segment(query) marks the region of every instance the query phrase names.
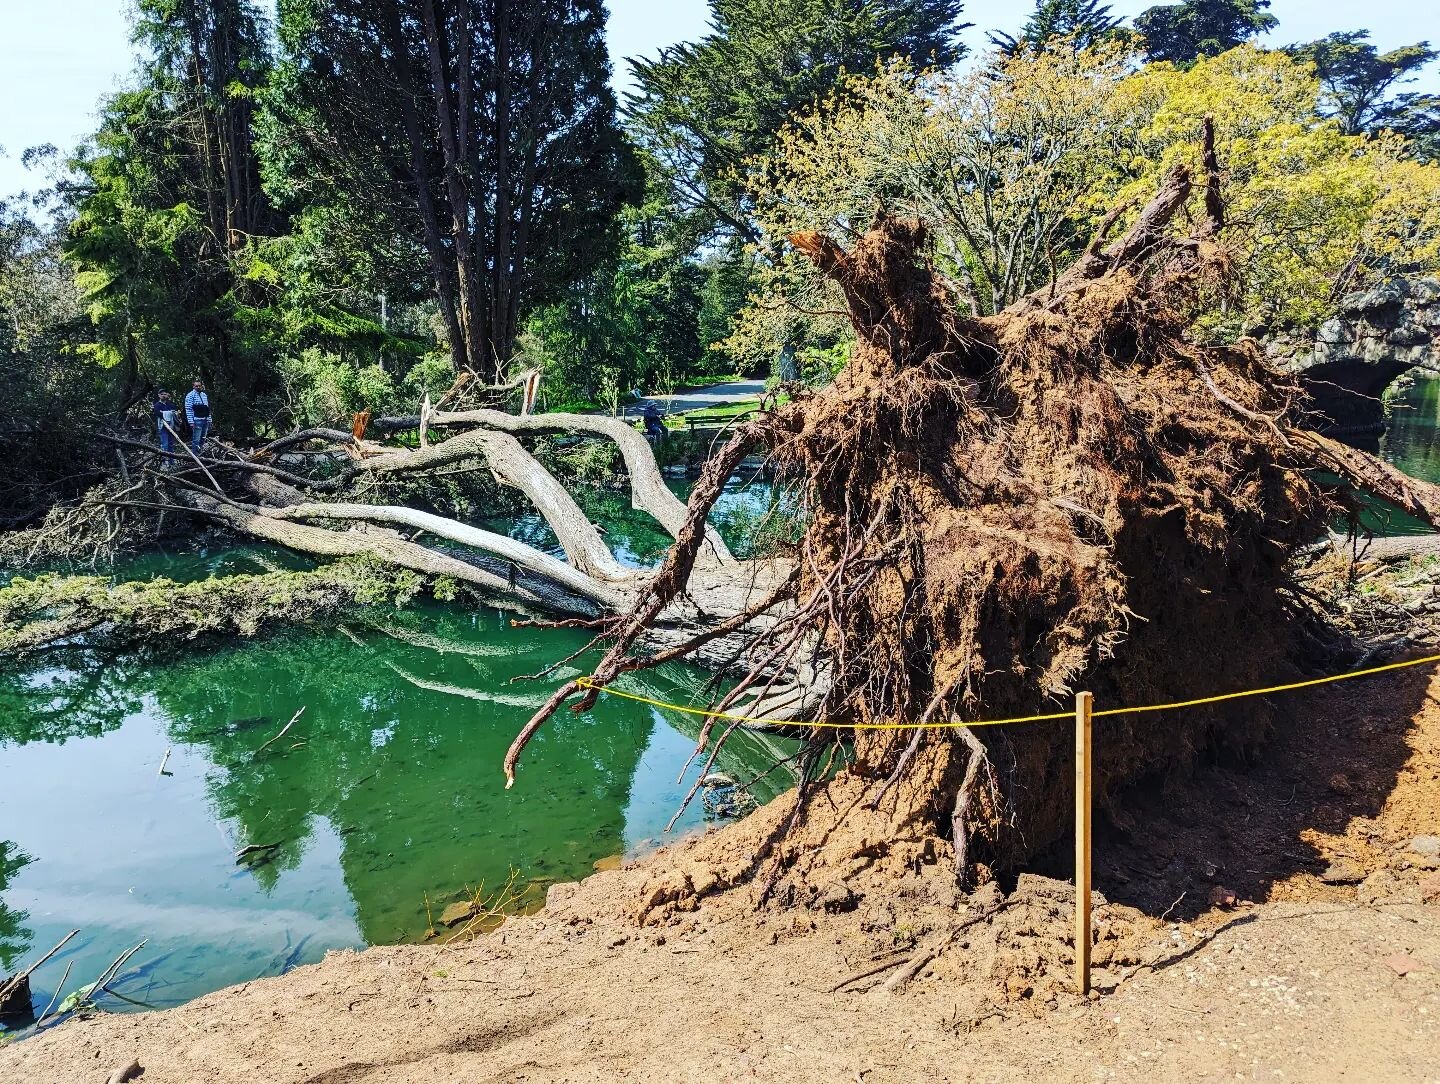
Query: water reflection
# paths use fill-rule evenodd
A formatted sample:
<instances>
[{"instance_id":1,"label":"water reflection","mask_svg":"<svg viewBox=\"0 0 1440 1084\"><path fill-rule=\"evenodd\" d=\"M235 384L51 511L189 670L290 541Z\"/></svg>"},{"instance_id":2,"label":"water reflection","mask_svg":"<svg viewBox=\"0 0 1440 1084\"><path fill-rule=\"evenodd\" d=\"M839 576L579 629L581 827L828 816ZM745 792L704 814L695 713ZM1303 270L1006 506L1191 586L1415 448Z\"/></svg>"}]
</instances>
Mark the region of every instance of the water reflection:
<instances>
[{"instance_id":1,"label":"water reflection","mask_svg":"<svg viewBox=\"0 0 1440 1084\"><path fill-rule=\"evenodd\" d=\"M1386 432L1371 449L1412 477L1433 482L1440 482L1440 379L1417 375L1412 384L1392 396L1388 405ZM1424 522L1392 506L1372 501L1363 503L1361 520L1367 529L1377 534L1425 534L1433 530ZM1354 438L1355 445L1364 448L1368 445L1366 438Z\"/></svg>"},{"instance_id":2,"label":"water reflection","mask_svg":"<svg viewBox=\"0 0 1440 1084\"><path fill-rule=\"evenodd\" d=\"M31 931L23 925L28 915L24 912L11 909L0 897L0 981L9 972L15 969L23 956L28 952L32 937ZM0 839L0 893L3 893L17 873L33 860L10 841Z\"/></svg>"},{"instance_id":3,"label":"water reflection","mask_svg":"<svg viewBox=\"0 0 1440 1084\"><path fill-rule=\"evenodd\" d=\"M15 955L81 927L74 954L76 974L99 968L128 944L148 936L154 967L133 996L161 1005L316 959L329 948L419 939L427 927L426 900L435 914L469 887L499 886L515 869L535 900L552 880L582 877L599 861L657 839L688 785L675 781L692 741L654 710L611 699L582 716L562 712L531 744L514 790L504 791L500 761L519 724L555 683L578 671L560 671L545 683L511 682L583 647L583 635L569 630L514 630L505 615L433 606L327 634L290 635L160 663L73 658L0 675L0 770L0 822L9 838L0 867L0 947ZM727 747L723 770L739 779L757 774L789 750L748 737ZM671 667L633 686L660 698L684 700L701 675ZM36 978L37 999L58 976L49 965ZM237 866L235 853L248 845L266 850ZM679 827L693 830L705 816L697 805ZM282 739L270 741L301 706L304 712ZM789 784L783 771L767 781L773 793ZM170 776L157 773L168 747Z\"/></svg>"},{"instance_id":4,"label":"water reflection","mask_svg":"<svg viewBox=\"0 0 1440 1084\"><path fill-rule=\"evenodd\" d=\"M1414 477L1440 483L1440 379L1433 377L1421 377L1394 399L1387 417L1387 430L1381 442L1381 455Z\"/></svg>"}]
</instances>

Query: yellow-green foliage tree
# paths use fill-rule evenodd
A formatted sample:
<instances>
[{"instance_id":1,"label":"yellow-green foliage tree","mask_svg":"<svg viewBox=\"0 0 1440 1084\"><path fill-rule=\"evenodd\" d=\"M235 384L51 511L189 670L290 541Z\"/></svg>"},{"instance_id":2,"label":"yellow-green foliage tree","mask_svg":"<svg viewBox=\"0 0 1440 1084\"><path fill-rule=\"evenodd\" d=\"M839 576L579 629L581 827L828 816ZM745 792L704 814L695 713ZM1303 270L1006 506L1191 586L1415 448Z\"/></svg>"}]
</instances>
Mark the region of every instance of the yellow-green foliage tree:
<instances>
[{"instance_id":1,"label":"yellow-green foliage tree","mask_svg":"<svg viewBox=\"0 0 1440 1084\"><path fill-rule=\"evenodd\" d=\"M745 359L843 337L846 329L830 287L787 249L789 234L816 229L847 243L883 207L921 218L931 230L936 256L973 312L991 313L1049 282L1091 238L1109 208L1129 203L1132 214L1174 161L1197 162L1202 118L1215 117L1238 287L1204 322L1207 333L1228 336L1278 323L1314 324L1324 319L1342 293L1386 274L1428 272L1440 267L1440 168L1409 159L1403 138L1350 136L1320 114L1320 87L1309 66L1286 55L1244 46L1182 70L1167 62L1141 66L1122 43L1077 50L1062 40L1045 49L992 58L989 65L966 74L920 73L897 64L851 80L818 109L796 119L783 133L772 155L750 162L768 272L727 347Z\"/></svg>"},{"instance_id":2,"label":"yellow-green foliage tree","mask_svg":"<svg viewBox=\"0 0 1440 1084\"><path fill-rule=\"evenodd\" d=\"M1311 67L1284 54L1243 46L1182 71L1169 63L1150 64L1122 82L1116 104L1136 119L1130 183L1119 191L1120 198L1142 198L1176 160L1198 167L1198 134L1204 115L1215 117L1219 157L1224 168L1228 242L1238 261L1238 299L1210 318L1216 329L1234 333L1275 324L1313 325L1325 319L1342 293L1385 275L1432 272L1440 267L1440 168L1411 159L1404 138L1387 132L1373 137L1344 134L1338 121L1320 117L1320 87Z\"/></svg>"}]
</instances>

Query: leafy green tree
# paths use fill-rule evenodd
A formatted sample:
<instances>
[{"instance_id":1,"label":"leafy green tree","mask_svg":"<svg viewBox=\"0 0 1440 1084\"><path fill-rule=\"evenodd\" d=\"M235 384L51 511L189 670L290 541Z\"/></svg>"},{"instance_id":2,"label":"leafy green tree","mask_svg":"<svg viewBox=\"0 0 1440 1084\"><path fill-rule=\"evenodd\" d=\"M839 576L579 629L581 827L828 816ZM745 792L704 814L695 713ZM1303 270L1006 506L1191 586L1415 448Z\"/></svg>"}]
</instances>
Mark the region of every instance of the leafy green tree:
<instances>
[{"instance_id":1,"label":"leafy green tree","mask_svg":"<svg viewBox=\"0 0 1440 1084\"><path fill-rule=\"evenodd\" d=\"M455 365L494 375L510 356L523 314L553 300L600 265L615 247L614 215L633 193L635 172L614 116L600 0L280 0L279 33L283 57L267 102L266 139L267 180L288 204L310 208L311 221L383 269L389 279L429 280Z\"/></svg>"},{"instance_id":2,"label":"leafy green tree","mask_svg":"<svg viewBox=\"0 0 1440 1084\"><path fill-rule=\"evenodd\" d=\"M98 335L87 352L106 366L122 365L122 406L142 394L147 383L184 381L197 367L218 386L225 403L221 422L242 431L250 428L249 406L268 379L262 348L247 328L243 310L263 303L263 289L240 272L248 248L284 228L260 185L251 129L255 95L270 64L264 20L252 0L137 0L133 37L142 58L136 85L109 98L102 108L100 130L72 162L74 180L65 188L74 216L67 252Z\"/></svg>"},{"instance_id":3,"label":"leafy green tree","mask_svg":"<svg viewBox=\"0 0 1440 1084\"><path fill-rule=\"evenodd\" d=\"M100 419L115 394L109 373L75 355L75 347L87 331L70 270L61 261L62 226L43 214L35 214L21 202L0 200L0 388L0 458L7 466L0 478L0 529L25 523L41 515L51 503L68 498L95 478L84 428Z\"/></svg>"},{"instance_id":4,"label":"leafy green tree","mask_svg":"<svg viewBox=\"0 0 1440 1084\"><path fill-rule=\"evenodd\" d=\"M1201 58L1216 56L1274 28L1279 21L1267 11L1271 0L1183 0L1177 4L1150 7L1135 18L1134 26L1144 40L1148 60L1188 65Z\"/></svg>"},{"instance_id":5,"label":"leafy green tree","mask_svg":"<svg viewBox=\"0 0 1440 1084\"><path fill-rule=\"evenodd\" d=\"M1041 47L1056 39L1069 39L1076 50L1088 49L1102 42L1128 39L1130 32L1123 27L1123 18L1110 15L1111 9L1097 0L1037 0L1035 8L1017 37L996 31L989 35L990 42L1005 53L1012 55L1021 51Z\"/></svg>"},{"instance_id":6,"label":"leafy green tree","mask_svg":"<svg viewBox=\"0 0 1440 1084\"><path fill-rule=\"evenodd\" d=\"M878 61L900 56L920 67L949 65L963 56L960 0L711 0L711 31L701 41L664 48L656 58L633 61L639 91L627 102L626 115L635 138L654 158L675 195L677 205L695 216L699 234L721 231L753 240L757 235L749 217L741 167L749 157L765 152L791 115L818 103L836 87L845 73L869 71Z\"/></svg>"},{"instance_id":7,"label":"leafy green tree","mask_svg":"<svg viewBox=\"0 0 1440 1084\"><path fill-rule=\"evenodd\" d=\"M1395 91L1401 86L1413 82L1420 71L1440 54L1423 41L1380 54L1368 40L1369 31L1336 32L1318 41L1286 48L1292 57L1312 63L1321 84L1325 110L1338 119L1345 133L1353 135L1388 129L1421 136L1432 124L1440 99L1437 95Z\"/></svg>"},{"instance_id":8,"label":"leafy green tree","mask_svg":"<svg viewBox=\"0 0 1440 1084\"><path fill-rule=\"evenodd\" d=\"M757 262L739 246L731 246L725 250L708 255L701 265L704 275L698 324L702 355L699 368L706 375L717 375L733 370L736 366L719 348L734 333L737 316L744 307L757 282Z\"/></svg>"},{"instance_id":9,"label":"leafy green tree","mask_svg":"<svg viewBox=\"0 0 1440 1084\"><path fill-rule=\"evenodd\" d=\"M813 230L844 244L869 224L878 206L921 219L958 300L980 314L991 313L1046 284L1088 244L1111 207L1139 208L1176 163L1200 173L1199 138L1205 116L1214 119L1228 221L1224 240L1235 267L1234 292L1201 322L1198 331L1224 338L1278 324L1316 326L1333 314L1338 290L1364 288L1399 270L1424 274L1440 269L1440 168L1410 158L1399 135L1349 136L1317 111L1321 87L1308 66L1280 52L1243 46L1185 68L1165 63L1137 67L1123 46L1111 44L1076 53L1062 43L1004 58L990 69L933 75L917 85L911 72L888 70L854 82L834 105L803 116L787 129L757 179L757 215L770 241ZM792 343L824 349L850 332L839 291L797 256L768 265L726 348L742 362Z\"/></svg>"}]
</instances>

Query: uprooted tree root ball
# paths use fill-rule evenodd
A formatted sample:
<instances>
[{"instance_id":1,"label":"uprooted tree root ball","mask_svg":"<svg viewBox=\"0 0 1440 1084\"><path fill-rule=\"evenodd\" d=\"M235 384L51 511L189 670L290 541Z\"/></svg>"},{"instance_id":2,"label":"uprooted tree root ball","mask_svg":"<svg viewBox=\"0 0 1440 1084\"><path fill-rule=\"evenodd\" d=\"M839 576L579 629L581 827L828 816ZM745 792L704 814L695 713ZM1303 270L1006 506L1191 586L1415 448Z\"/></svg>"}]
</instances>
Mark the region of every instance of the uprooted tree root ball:
<instances>
[{"instance_id":1,"label":"uprooted tree root ball","mask_svg":"<svg viewBox=\"0 0 1440 1084\"><path fill-rule=\"evenodd\" d=\"M953 288L928 264L922 226L884 215L848 250L816 233L790 239L840 286L858 340L851 360L833 384L746 425L720 455L690 501L691 522L591 680L599 687L648 662L633 646L652 616L685 591L702 524L725 473L747 452L765 451L803 493L804 536L796 550L794 588L750 642L748 675L715 706L763 705L789 683L803 682L819 693L804 718L884 724L1008 717L1065 709L1075 689L1093 689L1102 706L1138 705L1266 684L1293 674L1315 647L1333 642L1288 576L1291 556L1319 535L1334 505L1305 471L1318 464L1433 516L1434 500L1373 460L1291 427L1304 403L1296 389L1267 372L1252 346L1202 347L1187 333L1198 311L1223 297L1228 281L1217 170L1207 141L1208 183L1197 193L1186 168L1177 167L1125 235L1107 245L1101 238L1049 288L984 319L961 315ZM777 835L808 819L859 818L873 838L949 838L962 877L983 863L1011 870L1064 834L1070 821L1070 730L1062 722L1013 727L855 730L852 765L827 784L819 751L834 731L815 729L806 782ZM1249 704L1108 720L1097 748L1098 796L1107 803L1125 781L1181 765L1218 738L1245 742L1264 731L1264 705ZM506 762L511 772L526 738L573 693L585 707L596 691L565 688L528 724ZM768 897L798 852L777 846L768 873L755 868ZM1170 226L1194 194L1204 209L1188 235Z\"/></svg>"}]
</instances>

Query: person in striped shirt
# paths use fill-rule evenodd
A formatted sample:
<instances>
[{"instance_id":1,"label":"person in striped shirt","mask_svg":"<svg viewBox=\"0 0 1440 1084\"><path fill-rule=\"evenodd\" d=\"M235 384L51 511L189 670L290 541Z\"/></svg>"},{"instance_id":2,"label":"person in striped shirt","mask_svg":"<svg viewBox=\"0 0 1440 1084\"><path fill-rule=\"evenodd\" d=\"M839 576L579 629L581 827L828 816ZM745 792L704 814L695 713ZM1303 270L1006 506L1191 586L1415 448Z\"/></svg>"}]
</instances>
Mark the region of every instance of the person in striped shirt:
<instances>
[{"instance_id":1,"label":"person in striped shirt","mask_svg":"<svg viewBox=\"0 0 1440 1084\"><path fill-rule=\"evenodd\" d=\"M198 454L207 435L212 421L211 407L203 381L197 377L193 383L192 389L187 395L184 402L186 418L191 430L190 444L192 451Z\"/></svg>"}]
</instances>

